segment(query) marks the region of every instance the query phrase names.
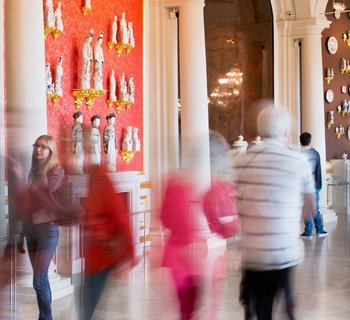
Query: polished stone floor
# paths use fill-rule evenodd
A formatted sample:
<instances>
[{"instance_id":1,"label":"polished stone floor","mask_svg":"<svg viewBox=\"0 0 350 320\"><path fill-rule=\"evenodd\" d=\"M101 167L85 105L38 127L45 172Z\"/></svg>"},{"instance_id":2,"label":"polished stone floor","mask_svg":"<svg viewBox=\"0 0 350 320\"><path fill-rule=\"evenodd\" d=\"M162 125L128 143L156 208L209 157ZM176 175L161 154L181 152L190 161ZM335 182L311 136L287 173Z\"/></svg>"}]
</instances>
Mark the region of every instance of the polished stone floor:
<instances>
[{"instance_id":1,"label":"polished stone floor","mask_svg":"<svg viewBox=\"0 0 350 320\"><path fill-rule=\"evenodd\" d=\"M303 240L305 252L305 258L303 263L295 269L294 276L296 303L296 320L341 320L350 319L350 217L343 215L338 215L338 221L326 224L325 227L329 233L328 237ZM161 268L151 261L154 257L153 253L148 253L133 270L111 277L102 299L95 312L94 320L179 320L176 301L167 269ZM234 242L230 242L226 253L227 263L227 272L222 274L222 278L215 282L216 288L207 286L203 293L201 305L198 310L197 320L224 320L243 319L243 311L238 300L240 275L239 264L239 254ZM79 303L79 285L73 295L53 301L54 320L72 320L77 319L77 307ZM6 302L2 301L0 319L37 320L37 309L36 304L22 304L18 301L16 311L10 312ZM283 299L275 305L274 316L275 320L285 319Z\"/></svg>"}]
</instances>

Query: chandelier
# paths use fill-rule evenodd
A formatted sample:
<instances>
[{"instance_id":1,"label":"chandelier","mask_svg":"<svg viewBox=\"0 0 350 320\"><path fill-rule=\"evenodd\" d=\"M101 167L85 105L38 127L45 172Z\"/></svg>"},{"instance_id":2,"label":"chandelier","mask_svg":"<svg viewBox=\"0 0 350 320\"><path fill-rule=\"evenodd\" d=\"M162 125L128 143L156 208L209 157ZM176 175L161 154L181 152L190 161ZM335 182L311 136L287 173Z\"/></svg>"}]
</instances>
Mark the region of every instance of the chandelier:
<instances>
[{"instance_id":1,"label":"chandelier","mask_svg":"<svg viewBox=\"0 0 350 320\"><path fill-rule=\"evenodd\" d=\"M225 77L218 79L219 86L215 88L213 92L210 95L210 100L215 103L222 106L227 106L230 98L235 98L239 96L242 83L243 83L243 73L238 67L230 68L230 71L226 73Z\"/></svg>"},{"instance_id":2,"label":"chandelier","mask_svg":"<svg viewBox=\"0 0 350 320\"><path fill-rule=\"evenodd\" d=\"M346 8L345 0L341 1L337 1L333 0L333 9L338 12L341 12L345 10Z\"/></svg>"}]
</instances>

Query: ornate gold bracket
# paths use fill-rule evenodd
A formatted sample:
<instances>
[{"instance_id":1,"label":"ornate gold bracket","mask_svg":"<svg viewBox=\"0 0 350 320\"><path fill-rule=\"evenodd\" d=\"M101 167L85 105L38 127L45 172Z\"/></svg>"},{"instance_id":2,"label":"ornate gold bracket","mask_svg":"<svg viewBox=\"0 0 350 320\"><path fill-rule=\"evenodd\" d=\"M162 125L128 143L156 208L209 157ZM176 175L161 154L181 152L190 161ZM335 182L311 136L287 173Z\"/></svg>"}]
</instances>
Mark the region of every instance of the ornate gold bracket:
<instances>
[{"instance_id":1,"label":"ornate gold bracket","mask_svg":"<svg viewBox=\"0 0 350 320\"><path fill-rule=\"evenodd\" d=\"M326 123L327 127L328 130L334 123L334 122L335 121L331 120Z\"/></svg>"},{"instance_id":2,"label":"ornate gold bracket","mask_svg":"<svg viewBox=\"0 0 350 320\"><path fill-rule=\"evenodd\" d=\"M53 104L53 106L56 106L56 104L58 101L62 96L57 94L46 94L47 99L51 99L51 100Z\"/></svg>"},{"instance_id":3,"label":"ornate gold bracket","mask_svg":"<svg viewBox=\"0 0 350 320\"><path fill-rule=\"evenodd\" d=\"M106 90L88 89L73 89L72 92L72 96L74 97L74 101L75 107L77 110L81 107L82 103L83 100L86 99L86 105L88 110L90 111L93 105L96 98L106 93Z\"/></svg>"},{"instance_id":4,"label":"ornate gold bracket","mask_svg":"<svg viewBox=\"0 0 350 320\"><path fill-rule=\"evenodd\" d=\"M326 77L324 78L328 85L334 78L335 77L333 77Z\"/></svg>"},{"instance_id":5,"label":"ornate gold bracket","mask_svg":"<svg viewBox=\"0 0 350 320\"><path fill-rule=\"evenodd\" d=\"M114 100L107 100L107 104L109 109L112 108L113 105L115 105L117 115L118 114L119 114L124 106L125 106L126 110L129 110L132 103L130 101Z\"/></svg>"},{"instance_id":6,"label":"ornate gold bracket","mask_svg":"<svg viewBox=\"0 0 350 320\"><path fill-rule=\"evenodd\" d=\"M335 134L338 139L340 139L340 138L345 132L344 133L344 128L341 124L340 126L335 128Z\"/></svg>"},{"instance_id":7,"label":"ornate gold bracket","mask_svg":"<svg viewBox=\"0 0 350 320\"><path fill-rule=\"evenodd\" d=\"M62 31L55 27L45 27L44 30L45 39L46 37L49 33L52 33L55 40L57 39L62 32Z\"/></svg>"},{"instance_id":8,"label":"ornate gold bracket","mask_svg":"<svg viewBox=\"0 0 350 320\"><path fill-rule=\"evenodd\" d=\"M130 162L133 158L136 152L137 151L120 151L121 156L124 161L128 166Z\"/></svg>"},{"instance_id":9,"label":"ornate gold bracket","mask_svg":"<svg viewBox=\"0 0 350 320\"><path fill-rule=\"evenodd\" d=\"M113 47L116 47L117 43L118 42L108 41L107 44L107 48L108 46L109 51L112 50Z\"/></svg>"},{"instance_id":10,"label":"ornate gold bracket","mask_svg":"<svg viewBox=\"0 0 350 320\"><path fill-rule=\"evenodd\" d=\"M85 16L92 10L91 6L90 8L88 7L83 7L81 8L83 16Z\"/></svg>"},{"instance_id":11,"label":"ornate gold bracket","mask_svg":"<svg viewBox=\"0 0 350 320\"><path fill-rule=\"evenodd\" d=\"M340 138L344 133L342 132L335 132L335 136L336 135L339 140Z\"/></svg>"},{"instance_id":12,"label":"ornate gold bracket","mask_svg":"<svg viewBox=\"0 0 350 320\"><path fill-rule=\"evenodd\" d=\"M129 44L120 43L116 43L115 46L117 53L118 58L120 57L124 49L126 51L127 55L129 54L134 47L133 47Z\"/></svg>"}]
</instances>

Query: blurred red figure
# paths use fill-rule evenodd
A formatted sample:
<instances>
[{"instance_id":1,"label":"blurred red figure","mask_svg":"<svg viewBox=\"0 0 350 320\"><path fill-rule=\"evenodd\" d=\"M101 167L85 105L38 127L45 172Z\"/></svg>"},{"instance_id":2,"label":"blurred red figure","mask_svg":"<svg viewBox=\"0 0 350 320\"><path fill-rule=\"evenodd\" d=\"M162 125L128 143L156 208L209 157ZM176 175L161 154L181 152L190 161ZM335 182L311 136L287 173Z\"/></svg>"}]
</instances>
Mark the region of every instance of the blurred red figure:
<instances>
[{"instance_id":1,"label":"blurred red figure","mask_svg":"<svg viewBox=\"0 0 350 320\"><path fill-rule=\"evenodd\" d=\"M109 273L115 268L126 262L133 261L134 253L131 230L128 215L128 211L125 202L120 194L116 193L115 189L109 178L105 168L98 166L92 166L90 173L88 197L84 200L83 205L86 211L86 216L84 222L84 242L85 274L83 293L83 305L80 320L88 320L92 318L96 306L103 292Z\"/></svg>"},{"instance_id":2,"label":"blurred red figure","mask_svg":"<svg viewBox=\"0 0 350 320\"><path fill-rule=\"evenodd\" d=\"M198 280L195 276L196 272L195 267L191 258L191 249L190 245L194 243L196 239L194 231L195 229L195 223L193 219L190 215L190 201L194 186L190 178L184 174L179 173L169 179L163 204L161 209L160 216L161 221L165 227L169 229L171 233L167 244L165 248L163 260L163 265L171 269L172 274L175 285L180 306L181 320L191 319L195 310L199 289Z\"/></svg>"}]
</instances>

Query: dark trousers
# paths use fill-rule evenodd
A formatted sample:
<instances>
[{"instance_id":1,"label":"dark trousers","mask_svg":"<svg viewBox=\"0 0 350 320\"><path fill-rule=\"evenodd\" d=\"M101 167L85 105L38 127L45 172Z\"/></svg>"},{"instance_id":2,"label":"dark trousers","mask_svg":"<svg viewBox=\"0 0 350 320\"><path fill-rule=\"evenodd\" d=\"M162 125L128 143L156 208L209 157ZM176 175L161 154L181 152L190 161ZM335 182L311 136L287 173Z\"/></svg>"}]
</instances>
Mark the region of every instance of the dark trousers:
<instances>
[{"instance_id":1,"label":"dark trousers","mask_svg":"<svg viewBox=\"0 0 350 320\"><path fill-rule=\"evenodd\" d=\"M245 319L248 320L253 319L254 314L256 314L258 320L272 320L273 302L278 291L285 288L287 284L290 285L289 278L290 268L279 270L263 271L245 270L243 271L241 285L240 300L245 309Z\"/></svg>"},{"instance_id":2,"label":"dark trousers","mask_svg":"<svg viewBox=\"0 0 350 320\"><path fill-rule=\"evenodd\" d=\"M88 320L92 319L95 309L101 297L107 281L108 276L113 268L108 268L95 273L91 275L85 276L84 280L84 284L82 294L80 317L81 320Z\"/></svg>"}]
</instances>

